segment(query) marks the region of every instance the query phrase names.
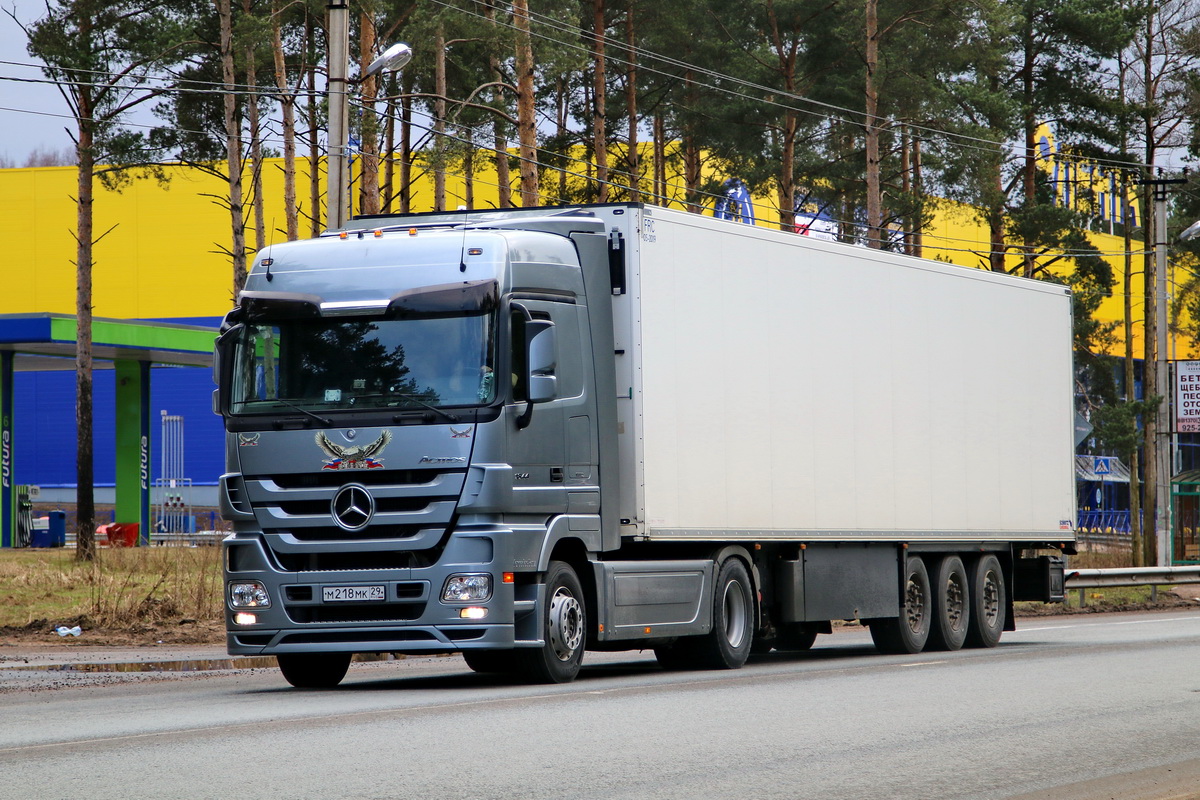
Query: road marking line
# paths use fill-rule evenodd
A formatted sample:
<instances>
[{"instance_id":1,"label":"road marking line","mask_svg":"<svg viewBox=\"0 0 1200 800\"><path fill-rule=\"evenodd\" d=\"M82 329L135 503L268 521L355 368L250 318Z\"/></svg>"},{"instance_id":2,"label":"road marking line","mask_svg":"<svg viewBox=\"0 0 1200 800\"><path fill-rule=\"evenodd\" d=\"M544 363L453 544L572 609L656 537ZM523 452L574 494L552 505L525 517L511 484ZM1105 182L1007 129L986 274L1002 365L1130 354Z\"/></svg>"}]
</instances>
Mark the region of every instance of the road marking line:
<instances>
[{"instance_id":1,"label":"road marking line","mask_svg":"<svg viewBox=\"0 0 1200 800\"><path fill-rule=\"evenodd\" d=\"M1200 616L1189 616L1160 619L1144 620L1135 620L1115 622L1110 622L1103 620L1097 620L1087 623L1081 623L1061 625L1051 625L1036 627L1022 627L1016 632L1020 633L1035 631L1079 628L1099 624L1114 625L1130 625L1153 624L1187 621L1200 621Z\"/></svg>"},{"instance_id":2,"label":"road marking line","mask_svg":"<svg viewBox=\"0 0 1200 800\"><path fill-rule=\"evenodd\" d=\"M944 664L949 662L945 660L936 660L938 661L918 662L898 665L903 668L912 667L920 667Z\"/></svg>"}]
</instances>

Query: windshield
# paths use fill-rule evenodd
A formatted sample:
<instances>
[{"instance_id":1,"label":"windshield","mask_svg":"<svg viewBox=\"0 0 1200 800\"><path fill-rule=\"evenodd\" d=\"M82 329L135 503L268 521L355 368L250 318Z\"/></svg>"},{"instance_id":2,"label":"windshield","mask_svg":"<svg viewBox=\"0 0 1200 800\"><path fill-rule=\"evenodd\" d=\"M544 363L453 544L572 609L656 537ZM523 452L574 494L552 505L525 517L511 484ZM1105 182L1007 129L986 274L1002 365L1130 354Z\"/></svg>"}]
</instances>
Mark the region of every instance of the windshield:
<instances>
[{"instance_id":1,"label":"windshield","mask_svg":"<svg viewBox=\"0 0 1200 800\"><path fill-rule=\"evenodd\" d=\"M487 405L494 399L494 316L489 313L382 319L287 320L274 323L246 323L235 348L231 411L235 414L271 413L296 408L307 411L358 410Z\"/></svg>"}]
</instances>

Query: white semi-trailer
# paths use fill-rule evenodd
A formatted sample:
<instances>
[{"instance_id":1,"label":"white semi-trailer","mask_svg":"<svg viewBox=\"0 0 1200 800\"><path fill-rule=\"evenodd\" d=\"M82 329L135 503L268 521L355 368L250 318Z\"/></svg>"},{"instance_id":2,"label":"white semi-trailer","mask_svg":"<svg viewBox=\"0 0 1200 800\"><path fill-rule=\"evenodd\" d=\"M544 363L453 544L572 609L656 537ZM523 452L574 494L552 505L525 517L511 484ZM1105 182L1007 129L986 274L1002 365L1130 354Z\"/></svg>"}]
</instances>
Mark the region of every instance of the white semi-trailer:
<instances>
[{"instance_id":1,"label":"white semi-trailer","mask_svg":"<svg viewBox=\"0 0 1200 800\"><path fill-rule=\"evenodd\" d=\"M807 648L837 620L860 620L885 653L995 645L1013 624L1012 601L1062 599L1062 559L1074 545L1071 300L1063 287L635 204L359 218L337 233L263 249L217 344L215 404L226 420L228 471L222 478L222 509L235 531L224 543L229 653L276 655L286 678L297 687L339 683L354 652L462 653L470 667L548 681L572 680L586 651L652 648L665 668L739 668L752 651Z\"/></svg>"}]
</instances>

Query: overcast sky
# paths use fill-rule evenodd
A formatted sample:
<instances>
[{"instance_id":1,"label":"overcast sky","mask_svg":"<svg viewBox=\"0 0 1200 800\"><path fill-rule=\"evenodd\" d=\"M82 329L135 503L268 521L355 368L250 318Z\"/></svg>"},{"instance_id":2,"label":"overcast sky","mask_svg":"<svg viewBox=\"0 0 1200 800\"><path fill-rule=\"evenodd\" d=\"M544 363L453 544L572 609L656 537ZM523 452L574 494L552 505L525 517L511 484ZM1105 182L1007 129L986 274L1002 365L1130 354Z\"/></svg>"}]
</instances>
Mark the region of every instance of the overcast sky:
<instances>
[{"instance_id":1,"label":"overcast sky","mask_svg":"<svg viewBox=\"0 0 1200 800\"><path fill-rule=\"evenodd\" d=\"M71 125L68 108L55 86L42 83L25 83L15 79L39 79L44 77L35 60L27 54L25 33L7 12L12 12L23 23L31 23L45 14L45 4L36 0L0 0L0 113L0 155L6 163L21 166L29 154L39 149L55 151L71 147L72 142L65 129Z\"/></svg>"}]
</instances>

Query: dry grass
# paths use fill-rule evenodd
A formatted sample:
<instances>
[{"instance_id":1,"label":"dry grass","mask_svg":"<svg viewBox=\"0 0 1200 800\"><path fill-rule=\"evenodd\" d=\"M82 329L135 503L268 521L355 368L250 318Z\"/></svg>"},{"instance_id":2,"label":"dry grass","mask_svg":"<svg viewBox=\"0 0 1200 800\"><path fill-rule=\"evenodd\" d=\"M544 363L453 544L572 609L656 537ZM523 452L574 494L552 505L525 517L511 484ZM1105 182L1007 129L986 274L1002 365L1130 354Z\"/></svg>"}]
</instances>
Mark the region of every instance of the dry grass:
<instances>
[{"instance_id":1,"label":"dry grass","mask_svg":"<svg viewBox=\"0 0 1200 800\"><path fill-rule=\"evenodd\" d=\"M0 626L22 627L40 620L61 621L86 619L92 627L116 628L178 620L216 620L222 616L220 547L139 547L102 549L93 563L76 562L73 549L30 550L0 549Z\"/></svg>"}]
</instances>

